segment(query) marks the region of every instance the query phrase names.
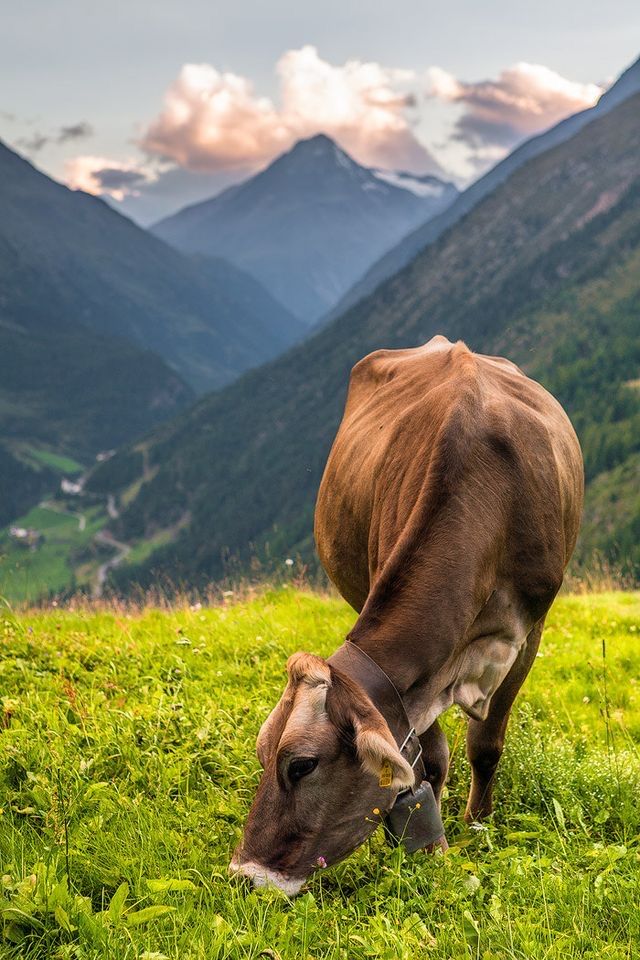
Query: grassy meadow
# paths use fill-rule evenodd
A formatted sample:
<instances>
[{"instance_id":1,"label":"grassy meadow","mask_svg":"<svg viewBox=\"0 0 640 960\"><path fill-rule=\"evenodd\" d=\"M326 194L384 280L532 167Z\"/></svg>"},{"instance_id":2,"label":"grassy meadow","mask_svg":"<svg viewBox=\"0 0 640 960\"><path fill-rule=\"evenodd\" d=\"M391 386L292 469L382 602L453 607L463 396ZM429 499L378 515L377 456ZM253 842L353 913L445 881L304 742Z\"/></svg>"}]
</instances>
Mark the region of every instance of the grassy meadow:
<instances>
[{"instance_id":1,"label":"grassy meadow","mask_svg":"<svg viewBox=\"0 0 640 960\"><path fill-rule=\"evenodd\" d=\"M229 880L225 871L260 774L253 746L258 728L283 688L285 658L298 648L328 654L339 644L355 615L341 600L286 588L212 608L152 609L0 610L0 848L1 904L0 953L1 960L164 960L349 958L511 960L632 959L640 954L640 594L613 593L561 597L553 608L539 658L516 707L496 788L494 820L474 830L461 821L470 776L464 753L465 719L453 709L444 717L452 751L451 771L443 807L450 849L446 855L408 857L385 846L379 835L339 867L318 873L295 901L273 891L250 892L243 882Z\"/></svg>"}]
</instances>

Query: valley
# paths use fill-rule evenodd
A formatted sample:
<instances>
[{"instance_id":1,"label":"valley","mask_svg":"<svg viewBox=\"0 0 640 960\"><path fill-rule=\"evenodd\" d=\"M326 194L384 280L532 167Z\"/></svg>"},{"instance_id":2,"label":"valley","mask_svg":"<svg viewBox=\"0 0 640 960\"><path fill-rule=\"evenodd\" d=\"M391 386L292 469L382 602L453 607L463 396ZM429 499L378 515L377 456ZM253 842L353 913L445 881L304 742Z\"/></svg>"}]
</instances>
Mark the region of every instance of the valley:
<instances>
[{"instance_id":1,"label":"valley","mask_svg":"<svg viewBox=\"0 0 640 960\"><path fill-rule=\"evenodd\" d=\"M481 352L506 355L550 388L575 421L585 454L588 485L586 514L576 560L577 569L587 569L596 556L634 578L640 570L637 541L626 522L636 500L640 396L633 386L640 368L640 270L640 185L637 158L640 147L640 102L636 94L559 146L528 162L454 228L372 295L280 359L245 376L219 394L211 395L146 441L148 463L156 470L128 501L113 531L122 539L140 541L188 512L191 519L174 541L158 549L138 566L122 566L112 580L118 589L149 585L158 576L197 584L254 570L278 569L284 557L298 556L303 564L314 566L312 521L315 492L341 411L351 366L373 348L414 346L441 332ZM93 491L129 489L140 473L134 450L123 450L89 478ZM616 471L626 471L619 504L602 524L602 508Z\"/></svg>"},{"instance_id":2,"label":"valley","mask_svg":"<svg viewBox=\"0 0 640 960\"><path fill-rule=\"evenodd\" d=\"M125 256L139 261L147 284L149 258L160 258L162 311L136 320L138 306L107 298L104 316L86 315L97 303L85 277L79 290L49 288L46 271L25 299L19 270L10 274L11 310L0 318L0 438L2 595L15 602L78 591L137 591L158 581L201 588L209 582L273 576L288 557L310 571L318 570L311 533L315 491L340 416L351 365L373 349L414 346L438 333L463 340L475 351L508 356L552 391L573 418L586 458L587 496L584 522L573 569L580 576L595 565L635 582L640 575L638 516L640 409L640 179L640 60L627 69L593 109L574 116L522 146L459 197L430 181L363 168L323 135L302 141L253 178L158 225L156 231L182 249L180 253L87 198L76 197L10 155L7 168L20 181L24 175L57 204L81 204L89 220L106 215L123 250L106 258L111 282L121 283ZM264 264L264 242L275 244L270 269L291 268L291 243L301 257L295 277L325 291L333 256L355 270L353 225L373 237L390 218L406 233L409 219L426 215L420 203L434 191L450 212L433 208L420 231L422 248L367 296L358 278L343 302L349 308L335 316L337 287L322 307L275 308L264 323L264 303L276 303L265 277L250 279L248 262L216 266L220 287L234 283L234 303L213 314L227 325L201 336L187 318L205 293L201 272L213 270L208 238L218 231L243 238L255 213L256 245L246 254ZM87 516L83 531L35 505L50 502L64 474L71 483L77 463L93 464L72 509ZM46 538L31 545L28 557L10 538L10 526L30 527L34 507ZM52 256L46 231L36 242L23 223L8 239ZM255 331L270 325L280 339L263 344L260 364ZM37 310L35 295L51 305L47 324ZM326 182L326 192L305 205L317 182ZM95 464L97 452L115 449L115 456ZM222 356L226 372L210 373ZM280 217L283 234L268 232ZM323 234L309 227L310 210ZM335 219L341 207L352 223ZM328 320L311 323L327 307ZM393 248L404 258L405 241ZM181 351L189 341L189 362Z\"/></svg>"}]
</instances>

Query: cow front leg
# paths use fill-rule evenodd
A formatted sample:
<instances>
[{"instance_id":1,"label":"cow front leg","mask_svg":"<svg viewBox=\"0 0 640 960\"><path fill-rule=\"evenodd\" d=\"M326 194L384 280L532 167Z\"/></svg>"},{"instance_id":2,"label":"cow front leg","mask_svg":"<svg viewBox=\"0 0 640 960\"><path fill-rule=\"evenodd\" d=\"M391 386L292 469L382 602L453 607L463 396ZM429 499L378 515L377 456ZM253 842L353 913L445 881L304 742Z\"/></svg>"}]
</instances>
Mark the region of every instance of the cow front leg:
<instances>
[{"instance_id":1,"label":"cow front leg","mask_svg":"<svg viewBox=\"0 0 640 960\"><path fill-rule=\"evenodd\" d=\"M449 765L449 747L447 738L436 720L419 738L422 747L425 776L431 786L439 809L440 808L442 791L447 777ZM426 853L432 853L437 849L441 849L444 853L448 848L448 844L444 835L440 839L424 848Z\"/></svg>"},{"instance_id":2,"label":"cow front leg","mask_svg":"<svg viewBox=\"0 0 640 960\"><path fill-rule=\"evenodd\" d=\"M443 787L447 776L449 764L449 748L447 738L437 720L419 737L422 748L426 779L431 785L436 800L439 807Z\"/></svg>"},{"instance_id":3,"label":"cow front leg","mask_svg":"<svg viewBox=\"0 0 640 960\"><path fill-rule=\"evenodd\" d=\"M465 820L470 823L487 817L493 812L493 786L497 767L503 751L505 735L511 709L518 693L535 660L544 624L544 617L530 632L519 657L492 698L487 718L483 721L469 720L467 732L467 754L471 767L472 775L471 788L465 813Z\"/></svg>"}]
</instances>

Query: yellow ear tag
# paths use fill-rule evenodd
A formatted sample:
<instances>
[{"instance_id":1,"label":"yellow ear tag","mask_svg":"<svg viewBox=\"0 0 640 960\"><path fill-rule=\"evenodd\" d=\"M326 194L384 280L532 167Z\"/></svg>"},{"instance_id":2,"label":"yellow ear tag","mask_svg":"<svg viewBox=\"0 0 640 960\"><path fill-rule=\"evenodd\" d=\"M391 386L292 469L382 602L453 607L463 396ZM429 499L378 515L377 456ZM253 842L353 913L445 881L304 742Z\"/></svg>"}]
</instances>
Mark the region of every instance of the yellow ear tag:
<instances>
[{"instance_id":1,"label":"yellow ear tag","mask_svg":"<svg viewBox=\"0 0 640 960\"><path fill-rule=\"evenodd\" d=\"M392 782L392 769L391 765L389 761L385 761L382 766L380 774L379 783L379 787L385 788L390 786Z\"/></svg>"}]
</instances>

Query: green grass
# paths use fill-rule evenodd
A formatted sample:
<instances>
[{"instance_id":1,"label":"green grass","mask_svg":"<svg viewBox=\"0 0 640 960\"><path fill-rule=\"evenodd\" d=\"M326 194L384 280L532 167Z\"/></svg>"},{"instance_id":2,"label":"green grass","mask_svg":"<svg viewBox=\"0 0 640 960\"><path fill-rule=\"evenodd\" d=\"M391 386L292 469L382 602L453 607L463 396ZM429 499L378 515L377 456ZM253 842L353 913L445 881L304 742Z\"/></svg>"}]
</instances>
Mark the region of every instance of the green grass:
<instances>
[{"instance_id":1,"label":"green grass","mask_svg":"<svg viewBox=\"0 0 640 960\"><path fill-rule=\"evenodd\" d=\"M337 646L355 617L343 602L284 589L253 600L214 609L93 612L52 610L15 616L6 610L0 664L5 728L0 735L0 847L3 921L2 960L85 960L260 958L349 958L509 960L637 957L640 940L638 881L640 870L640 595L623 593L561 598L553 608L539 658L515 711L496 788L496 814L480 831L465 827L461 819L469 778L463 747L464 719L452 710L445 718L453 755L444 813L451 848L446 856L406 856L385 846L379 836L340 866L315 875L302 895L293 902L273 891L249 892L225 872L259 777L253 744L258 728L283 688L286 655L300 648L327 654Z\"/></svg>"},{"instance_id":2,"label":"green grass","mask_svg":"<svg viewBox=\"0 0 640 960\"><path fill-rule=\"evenodd\" d=\"M38 463L43 464L60 473L73 475L81 472L85 469L79 462L69 457L41 449L29 448L28 453L30 457Z\"/></svg>"},{"instance_id":3,"label":"green grass","mask_svg":"<svg viewBox=\"0 0 640 960\"><path fill-rule=\"evenodd\" d=\"M0 595L13 603L22 602L33 602L44 596L67 589L76 583L77 578L74 569L74 559L80 551L88 549L94 535L105 523L105 515L101 507L92 507L82 510L86 518L85 530L79 529L79 516L37 506L15 521L14 525L35 529L43 533L45 539L33 550L12 541L7 532L0 531Z\"/></svg>"}]
</instances>

